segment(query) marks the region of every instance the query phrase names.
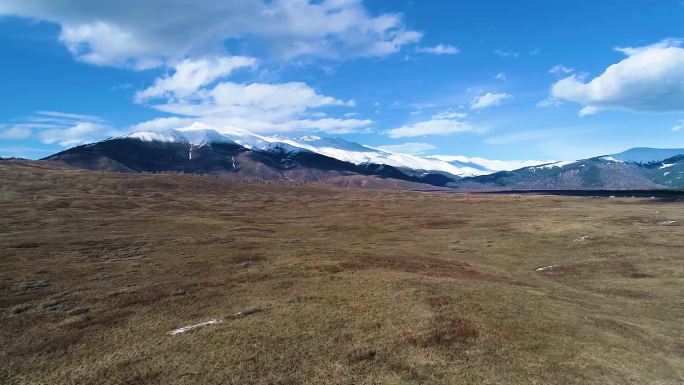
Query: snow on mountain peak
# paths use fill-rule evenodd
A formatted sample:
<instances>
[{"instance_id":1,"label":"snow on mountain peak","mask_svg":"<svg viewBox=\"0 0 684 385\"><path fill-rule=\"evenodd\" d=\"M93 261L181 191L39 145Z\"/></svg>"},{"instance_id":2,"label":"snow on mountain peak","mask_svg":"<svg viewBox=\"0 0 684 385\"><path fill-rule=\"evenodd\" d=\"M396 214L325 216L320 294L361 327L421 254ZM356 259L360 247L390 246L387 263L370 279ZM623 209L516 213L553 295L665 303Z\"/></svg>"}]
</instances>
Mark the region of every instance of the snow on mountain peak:
<instances>
[{"instance_id":1,"label":"snow on mountain peak","mask_svg":"<svg viewBox=\"0 0 684 385\"><path fill-rule=\"evenodd\" d=\"M250 149L272 151L276 150L288 152L309 151L340 160L356 164L373 163L408 169L447 173L456 176L473 176L489 174L510 167L515 163L523 167L531 164L512 162L493 161L481 158L470 158L455 156L438 156L426 157L395 152L363 145L340 138L326 138L314 135L307 135L291 139L261 135L231 127L216 128L204 123L196 122L186 127L154 131L140 131L129 134L123 137L149 141L178 142L187 143L197 146L208 145L214 143L235 143ZM535 164L549 163L530 161Z\"/></svg>"},{"instance_id":2,"label":"snow on mountain peak","mask_svg":"<svg viewBox=\"0 0 684 385\"><path fill-rule=\"evenodd\" d=\"M636 147L616 154L611 154L615 159L627 162L638 163L644 164L658 162L680 155L684 155L684 149L664 149L640 147Z\"/></svg>"},{"instance_id":3,"label":"snow on mountain peak","mask_svg":"<svg viewBox=\"0 0 684 385\"><path fill-rule=\"evenodd\" d=\"M192 145L197 146L201 146L208 145L216 143L235 143L234 141L221 134L213 129L195 128L197 129L186 129L180 130L186 141Z\"/></svg>"},{"instance_id":4,"label":"snow on mountain peak","mask_svg":"<svg viewBox=\"0 0 684 385\"><path fill-rule=\"evenodd\" d=\"M318 136L314 135L306 135L298 138L294 138L294 140L298 141L309 142L321 140L322 138Z\"/></svg>"},{"instance_id":5,"label":"snow on mountain peak","mask_svg":"<svg viewBox=\"0 0 684 385\"><path fill-rule=\"evenodd\" d=\"M130 133L121 137L122 138L137 139L143 141L149 141L172 142L180 142L184 140L184 136L179 132L175 130L171 129L166 130L148 131L139 131Z\"/></svg>"},{"instance_id":6,"label":"snow on mountain peak","mask_svg":"<svg viewBox=\"0 0 684 385\"><path fill-rule=\"evenodd\" d=\"M202 125L194 125L183 128L159 130L155 131L140 131L131 133L123 136L123 138L137 139L144 141L155 141L168 142L187 143L196 146L208 145L214 143L233 143L235 142L212 128L207 128Z\"/></svg>"}]
</instances>

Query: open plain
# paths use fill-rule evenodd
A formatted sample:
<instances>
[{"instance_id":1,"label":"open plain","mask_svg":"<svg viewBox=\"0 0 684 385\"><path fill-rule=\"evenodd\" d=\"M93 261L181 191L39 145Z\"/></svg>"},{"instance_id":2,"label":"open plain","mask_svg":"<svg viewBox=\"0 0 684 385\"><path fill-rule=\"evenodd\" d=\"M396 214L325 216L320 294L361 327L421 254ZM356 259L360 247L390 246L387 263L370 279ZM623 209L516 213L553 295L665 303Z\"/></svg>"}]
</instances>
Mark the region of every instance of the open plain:
<instances>
[{"instance_id":1,"label":"open plain","mask_svg":"<svg viewBox=\"0 0 684 385\"><path fill-rule=\"evenodd\" d=\"M1 161L0 174L0 384L524 384L680 384L684 382L684 206L675 200L514 195L457 194L335 188L318 185L293 186L248 184L187 175L120 174L80 171L37 162Z\"/></svg>"}]
</instances>

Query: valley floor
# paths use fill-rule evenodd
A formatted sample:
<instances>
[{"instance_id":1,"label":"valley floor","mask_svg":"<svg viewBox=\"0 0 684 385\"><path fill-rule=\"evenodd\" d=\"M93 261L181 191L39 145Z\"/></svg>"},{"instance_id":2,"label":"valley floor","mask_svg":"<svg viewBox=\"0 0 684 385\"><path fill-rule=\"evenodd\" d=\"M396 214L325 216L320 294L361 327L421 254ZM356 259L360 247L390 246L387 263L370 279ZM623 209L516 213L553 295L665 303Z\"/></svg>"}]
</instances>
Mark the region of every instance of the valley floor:
<instances>
[{"instance_id":1,"label":"valley floor","mask_svg":"<svg viewBox=\"0 0 684 385\"><path fill-rule=\"evenodd\" d=\"M657 199L429 193L306 186L251 185L196 176L95 173L62 168L41 163L3 161L0 170L0 384L656 384L684 383L684 204Z\"/></svg>"}]
</instances>

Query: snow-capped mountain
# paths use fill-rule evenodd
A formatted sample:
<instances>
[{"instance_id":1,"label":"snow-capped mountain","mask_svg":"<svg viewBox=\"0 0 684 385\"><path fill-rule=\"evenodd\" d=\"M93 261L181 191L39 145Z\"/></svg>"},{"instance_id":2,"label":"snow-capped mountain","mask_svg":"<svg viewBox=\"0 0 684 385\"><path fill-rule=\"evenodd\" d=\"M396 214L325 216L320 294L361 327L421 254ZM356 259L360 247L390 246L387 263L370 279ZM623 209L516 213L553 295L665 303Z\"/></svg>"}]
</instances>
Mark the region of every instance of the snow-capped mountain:
<instances>
[{"instance_id":1,"label":"snow-capped mountain","mask_svg":"<svg viewBox=\"0 0 684 385\"><path fill-rule=\"evenodd\" d=\"M469 157L457 155L429 155L427 159L435 159L447 162L458 167L467 167L474 168L481 171L480 175L485 175L500 171L510 171L526 167L549 164L558 162L551 160L510 160L506 161L498 160L493 160L480 157Z\"/></svg>"},{"instance_id":2,"label":"snow-capped mountain","mask_svg":"<svg viewBox=\"0 0 684 385\"><path fill-rule=\"evenodd\" d=\"M163 172L208 174L227 179L302 182L313 182L322 181L334 185L391 188L425 188L429 185L442 187L454 181L456 177L435 172L415 172L387 165L370 162L355 163L325 155L337 150L341 159L348 159L353 154L366 152L373 153L372 149L340 139L330 139L326 143L322 138L304 137L296 140L264 136L238 130L220 132L206 125L196 124L184 128L149 131L140 131L94 143L74 147L48 157L43 160L57 162L79 168L123 172ZM313 141L326 147L312 146ZM341 147L334 150L331 146Z\"/></svg>"},{"instance_id":3,"label":"snow-capped mountain","mask_svg":"<svg viewBox=\"0 0 684 385\"><path fill-rule=\"evenodd\" d=\"M620 153L573 161L564 161L523 168L512 171L505 171L483 176L467 177L450 185L458 187L483 189L569 190L595 189L600 190L669 189L684 189L684 149L633 148Z\"/></svg>"},{"instance_id":4,"label":"snow-capped mountain","mask_svg":"<svg viewBox=\"0 0 684 385\"><path fill-rule=\"evenodd\" d=\"M237 129L223 128L219 130L202 123L195 123L189 126L172 129L134 132L126 135L72 148L45 159L81 168L127 172L177 172L210 174L233 179L285 180L290 181L322 181L339 185L386 187L420 188L417 183L443 187L459 187L473 189L638 189L684 188L684 149L665 149L635 148L621 153L574 161L497 161L459 156L438 155L425 157L395 152L351 142L341 138L326 138L310 135L294 138L261 135Z\"/></svg>"},{"instance_id":5,"label":"snow-capped mountain","mask_svg":"<svg viewBox=\"0 0 684 385\"><path fill-rule=\"evenodd\" d=\"M623 152L611 155L615 159L620 161L645 164L650 163L661 162L666 159L672 158L676 156L684 154L684 149L681 148L677 149L663 149L640 147L636 147Z\"/></svg>"},{"instance_id":6,"label":"snow-capped mountain","mask_svg":"<svg viewBox=\"0 0 684 385\"><path fill-rule=\"evenodd\" d=\"M340 138L325 138L313 135L291 138L262 135L234 128L215 128L207 124L196 122L189 126L166 130L133 132L123 137L146 141L157 141L187 143L196 146L214 143L235 143L249 149L264 150L275 148L286 149L290 152L305 150L357 165L370 164L381 164L395 167L416 173L429 172L445 173L457 177L484 175L503 170L510 170L534 164L544 163L544 161L530 161L516 162L494 161L481 158L469 158L457 156L431 156L425 157L395 152L356 143Z\"/></svg>"}]
</instances>

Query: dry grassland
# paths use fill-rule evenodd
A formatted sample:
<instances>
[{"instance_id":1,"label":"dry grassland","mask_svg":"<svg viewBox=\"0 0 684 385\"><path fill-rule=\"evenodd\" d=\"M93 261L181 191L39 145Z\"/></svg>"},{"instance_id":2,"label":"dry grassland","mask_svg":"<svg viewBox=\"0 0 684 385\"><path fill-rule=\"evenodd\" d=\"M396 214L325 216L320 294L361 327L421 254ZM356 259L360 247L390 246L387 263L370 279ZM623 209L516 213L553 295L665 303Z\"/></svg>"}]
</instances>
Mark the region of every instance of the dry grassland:
<instances>
[{"instance_id":1,"label":"dry grassland","mask_svg":"<svg viewBox=\"0 0 684 385\"><path fill-rule=\"evenodd\" d=\"M264 186L226 182L198 176L105 174L54 168L46 165L5 161L0 164L0 384L15 384L639 384L682 384L684 380L684 230L684 203L653 200L501 195L475 195L346 189L317 186ZM171 330L212 320L218 322L171 336Z\"/></svg>"}]
</instances>

